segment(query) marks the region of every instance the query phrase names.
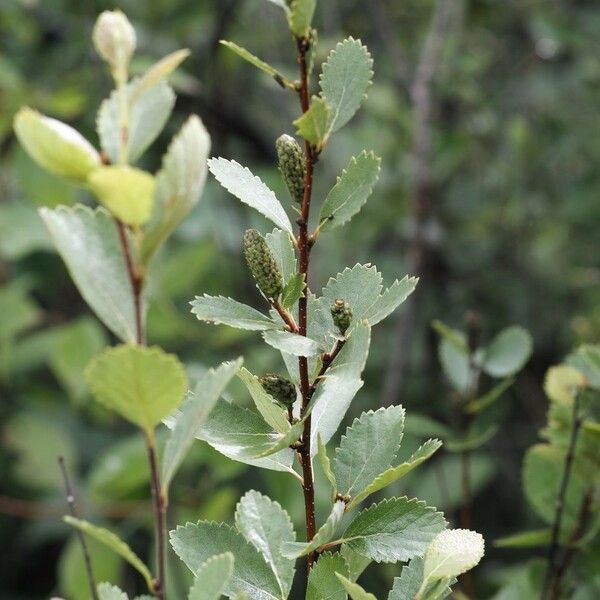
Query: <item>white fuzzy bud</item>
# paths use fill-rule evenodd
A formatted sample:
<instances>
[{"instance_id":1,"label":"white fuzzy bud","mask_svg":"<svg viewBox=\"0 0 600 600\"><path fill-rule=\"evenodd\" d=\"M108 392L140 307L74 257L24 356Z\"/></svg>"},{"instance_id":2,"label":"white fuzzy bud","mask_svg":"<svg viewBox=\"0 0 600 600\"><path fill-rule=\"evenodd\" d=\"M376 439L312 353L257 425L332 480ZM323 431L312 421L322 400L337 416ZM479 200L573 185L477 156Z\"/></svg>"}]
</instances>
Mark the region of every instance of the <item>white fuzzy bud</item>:
<instances>
[{"instance_id":1,"label":"white fuzzy bud","mask_svg":"<svg viewBox=\"0 0 600 600\"><path fill-rule=\"evenodd\" d=\"M95 24L93 32L93 41L98 54L109 63L115 75L121 75L126 74L129 63L136 47L136 34L133 27L123 12L119 10L105 11L100 14Z\"/></svg>"}]
</instances>

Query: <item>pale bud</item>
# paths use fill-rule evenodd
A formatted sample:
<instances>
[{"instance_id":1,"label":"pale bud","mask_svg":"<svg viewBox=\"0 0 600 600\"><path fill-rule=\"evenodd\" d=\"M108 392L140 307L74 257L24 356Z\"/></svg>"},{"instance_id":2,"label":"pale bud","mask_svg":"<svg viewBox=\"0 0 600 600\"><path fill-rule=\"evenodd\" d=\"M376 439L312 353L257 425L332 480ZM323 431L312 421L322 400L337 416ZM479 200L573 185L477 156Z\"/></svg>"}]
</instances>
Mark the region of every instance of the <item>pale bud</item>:
<instances>
[{"instance_id":1,"label":"pale bud","mask_svg":"<svg viewBox=\"0 0 600 600\"><path fill-rule=\"evenodd\" d=\"M136 34L133 27L123 12L119 10L101 12L97 20L93 32L93 41L98 54L109 63L114 73L122 75L126 73L131 58L136 48Z\"/></svg>"}]
</instances>

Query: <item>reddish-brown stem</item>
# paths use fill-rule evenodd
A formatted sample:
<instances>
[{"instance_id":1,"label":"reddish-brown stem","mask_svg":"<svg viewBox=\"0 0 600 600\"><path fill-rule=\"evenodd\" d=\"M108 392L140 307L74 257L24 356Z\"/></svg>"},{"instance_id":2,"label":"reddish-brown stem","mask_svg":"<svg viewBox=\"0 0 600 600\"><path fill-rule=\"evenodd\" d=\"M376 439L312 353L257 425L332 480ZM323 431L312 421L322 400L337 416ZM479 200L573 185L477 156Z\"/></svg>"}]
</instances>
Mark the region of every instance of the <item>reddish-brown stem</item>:
<instances>
[{"instance_id":1,"label":"reddish-brown stem","mask_svg":"<svg viewBox=\"0 0 600 600\"><path fill-rule=\"evenodd\" d=\"M272 307L276 310L289 329L293 333L298 333L299 329L292 315L283 307L279 301L276 300L272 302Z\"/></svg>"},{"instance_id":2,"label":"reddish-brown stem","mask_svg":"<svg viewBox=\"0 0 600 600\"><path fill-rule=\"evenodd\" d=\"M335 345L332 351L328 353L322 354L322 365L310 388L309 395L309 401L314 393L319 382L326 372L345 344L345 340L338 340Z\"/></svg>"}]
</instances>

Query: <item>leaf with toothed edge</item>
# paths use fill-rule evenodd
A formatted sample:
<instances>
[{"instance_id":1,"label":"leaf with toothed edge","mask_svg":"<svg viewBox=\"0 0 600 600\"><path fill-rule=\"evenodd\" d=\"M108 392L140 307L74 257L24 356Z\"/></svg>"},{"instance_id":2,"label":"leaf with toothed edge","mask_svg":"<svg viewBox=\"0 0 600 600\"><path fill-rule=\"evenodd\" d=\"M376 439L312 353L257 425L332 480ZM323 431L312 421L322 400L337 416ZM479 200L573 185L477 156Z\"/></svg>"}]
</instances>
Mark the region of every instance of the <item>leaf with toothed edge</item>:
<instances>
[{"instance_id":1,"label":"leaf with toothed edge","mask_svg":"<svg viewBox=\"0 0 600 600\"><path fill-rule=\"evenodd\" d=\"M365 318L372 327L388 316L413 293L419 280L419 278L406 276L400 280L396 280L390 287L385 290L368 310L365 316Z\"/></svg>"},{"instance_id":2,"label":"leaf with toothed edge","mask_svg":"<svg viewBox=\"0 0 600 600\"><path fill-rule=\"evenodd\" d=\"M99 584L98 583L97 588L98 596L99 600L129 600L127 594L121 590L121 589L106 582L103 582Z\"/></svg>"},{"instance_id":3,"label":"leaf with toothed edge","mask_svg":"<svg viewBox=\"0 0 600 600\"><path fill-rule=\"evenodd\" d=\"M347 600L347 595L346 590L337 577L336 573L348 575L348 567L343 557L338 553L333 554L325 551L311 569L308 578L306 600Z\"/></svg>"},{"instance_id":4,"label":"leaf with toothed edge","mask_svg":"<svg viewBox=\"0 0 600 600\"><path fill-rule=\"evenodd\" d=\"M319 150L326 144L329 136L331 120L331 106L322 98L316 96L312 98L309 110L293 122L297 129L297 134Z\"/></svg>"},{"instance_id":5,"label":"leaf with toothed edge","mask_svg":"<svg viewBox=\"0 0 600 600\"><path fill-rule=\"evenodd\" d=\"M262 336L265 342L271 346L283 352L296 356L312 357L317 355L319 351L317 343L307 337L287 331L280 331L272 330L263 332Z\"/></svg>"},{"instance_id":6,"label":"leaf with toothed edge","mask_svg":"<svg viewBox=\"0 0 600 600\"><path fill-rule=\"evenodd\" d=\"M262 555L265 560L270 566L278 582L283 598L287 598L291 588L295 570L295 561L287 558L280 550L282 544L295 542L296 536L291 520L287 512L277 503L256 491L251 490L240 499L235 512L235 522L238 530Z\"/></svg>"},{"instance_id":7,"label":"leaf with toothed edge","mask_svg":"<svg viewBox=\"0 0 600 600\"><path fill-rule=\"evenodd\" d=\"M228 584L233 573L234 563L234 555L230 552L226 552L210 558L201 566L195 574L195 580L189 592L188 600L220 600L223 591Z\"/></svg>"},{"instance_id":8,"label":"leaf with toothed edge","mask_svg":"<svg viewBox=\"0 0 600 600\"><path fill-rule=\"evenodd\" d=\"M205 294L204 296L197 296L190 303L192 307L191 311L199 320L217 324L222 324L236 328L254 331L263 331L271 329L278 329L280 325L265 315L250 306L243 304L232 299L221 296L210 296Z\"/></svg>"},{"instance_id":9,"label":"leaf with toothed edge","mask_svg":"<svg viewBox=\"0 0 600 600\"><path fill-rule=\"evenodd\" d=\"M423 583L423 572L424 562L423 557L415 557L406 565L402 567L402 571L400 577L394 578L393 586L388 596L387 600L414 600L420 590ZM451 593L450 586L456 581L455 578L448 578L443 580L438 580L424 590L423 598L427 600L440 600L447 597Z\"/></svg>"},{"instance_id":10,"label":"leaf with toothed edge","mask_svg":"<svg viewBox=\"0 0 600 600\"><path fill-rule=\"evenodd\" d=\"M342 575L336 572L336 575L348 593L352 600L377 600L374 595L365 591L360 585L356 583L351 581Z\"/></svg>"},{"instance_id":11,"label":"leaf with toothed edge","mask_svg":"<svg viewBox=\"0 0 600 600\"><path fill-rule=\"evenodd\" d=\"M265 185L260 178L254 175L248 168L244 167L235 161L222 158L211 158L208 162L209 169L223 187L242 202L258 211L280 228L292 234L292 227L288 216L272 190Z\"/></svg>"},{"instance_id":12,"label":"leaf with toothed edge","mask_svg":"<svg viewBox=\"0 0 600 600\"><path fill-rule=\"evenodd\" d=\"M351 549L347 544L342 544L339 553L344 559L349 571L349 577L351 581L356 581L359 577L369 565L372 562L370 558L365 557Z\"/></svg>"}]
</instances>

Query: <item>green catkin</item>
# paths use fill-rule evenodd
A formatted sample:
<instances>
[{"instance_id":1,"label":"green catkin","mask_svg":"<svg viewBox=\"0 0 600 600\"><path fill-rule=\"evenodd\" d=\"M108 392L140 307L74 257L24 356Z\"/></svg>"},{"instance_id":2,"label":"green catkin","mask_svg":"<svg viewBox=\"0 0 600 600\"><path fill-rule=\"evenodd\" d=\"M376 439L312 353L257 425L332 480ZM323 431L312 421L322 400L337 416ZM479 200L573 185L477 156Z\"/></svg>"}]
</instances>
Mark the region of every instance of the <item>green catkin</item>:
<instances>
[{"instance_id":1,"label":"green catkin","mask_svg":"<svg viewBox=\"0 0 600 600\"><path fill-rule=\"evenodd\" d=\"M352 316L352 311L349 305L343 299L336 299L332 304L330 309L334 324L339 330L342 335L344 335L351 324Z\"/></svg>"},{"instance_id":2,"label":"green catkin","mask_svg":"<svg viewBox=\"0 0 600 600\"><path fill-rule=\"evenodd\" d=\"M272 373L268 373L259 378L259 381L266 392L274 398L282 405L286 407L291 407L296 399L296 390L292 382L287 379Z\"/></svg>"},{"instance_id":3,"label":"green catkin","mask_svg":"<svg viewBox=\"0 0 600 600\"><path fill-rule=\"evenodd\" d=\"M264 237L257 230L251 229L245 232L243 240L244 254L249 268L260 290L269 298L277 298L283 289L283 279L273 255Z\"/></svg>"},{"instance_id":4,"label":"green catkin","mask_svg":"<svg viewBox=\"0 0 600 600\"><path fill-rule=\"evenodd\" d=\"M299 203L302 203L304 192L304 158L302 150L297 141L289 135L283 134L276 140L276 149L278 157L278 164L280 172L293 200Z\"/></svg>"}]
</instances>

